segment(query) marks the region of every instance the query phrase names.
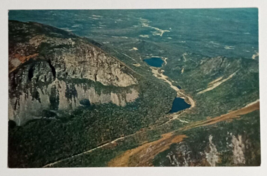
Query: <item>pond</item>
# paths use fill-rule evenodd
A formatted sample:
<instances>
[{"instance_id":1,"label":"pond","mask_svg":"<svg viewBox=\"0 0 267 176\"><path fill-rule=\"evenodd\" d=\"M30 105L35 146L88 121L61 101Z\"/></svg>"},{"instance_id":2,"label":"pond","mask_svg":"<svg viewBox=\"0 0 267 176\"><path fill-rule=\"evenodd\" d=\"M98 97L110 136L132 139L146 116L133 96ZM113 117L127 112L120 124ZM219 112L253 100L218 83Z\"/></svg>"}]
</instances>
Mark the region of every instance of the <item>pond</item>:
<instances>
[{"instance_id":1,"label":"pond","mask_svg":"<svg viewBox=\"0 0 267 176\"><path fill-rule=\"evenodd\" d=\"M182 98L176 97L173 102L172 109L171 108L170 113L171 113L177 112L188 108L192 105L186 103L184 99Z\"/></svg>"},{"instance_id":2,"label":"pond","mask_svg":"<svg viewBox=\"0 0 267 176\"><path fill-rule=\"evenodd\" d=\"M158 57L151 57L153 58L145 59L143 60L149 65L155 67L161 67L164 61L160 58Z\"/></svg>"}]
</instances>

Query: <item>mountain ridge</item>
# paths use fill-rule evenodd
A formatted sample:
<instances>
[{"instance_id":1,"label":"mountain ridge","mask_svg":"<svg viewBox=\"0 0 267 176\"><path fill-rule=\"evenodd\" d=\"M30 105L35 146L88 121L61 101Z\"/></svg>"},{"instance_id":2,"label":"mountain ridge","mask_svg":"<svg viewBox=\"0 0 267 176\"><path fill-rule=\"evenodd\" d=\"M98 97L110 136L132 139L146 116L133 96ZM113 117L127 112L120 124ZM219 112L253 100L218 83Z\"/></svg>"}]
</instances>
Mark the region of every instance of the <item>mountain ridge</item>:
<instances>
[{"instance_id":1,"label":"mountain ridge","mask_svg":"<svg viewBox=\"0 0 267 176\"><path fill-rule=\"evenodd\" d=\"M93 103L106 103L110 102L120 106L125 106L127 102L131 102L138 98L138 93L137 89L132 87L138 84L136 73L123 63L116 58L104 52L103 50L84 39L62 30L38 23L33 22L25 23L14 21L9 21L9 37L9 54L9 76L10 80L9 85L9 93L10 97L9 106L9 118L15 121L19 126L32 119L36 119L44 117L41 112L48 109L61 110L75 109L81 105L79 101L87 100ZM89 82L99 82L108 93L96 92L95 87L91 87L85 86ZM106 86L125 88L125 90L119 93L115 93ZM80 80L78 84L71 80ZM77 94L72 94L73 90Z\"/></svg>"}]
</instances>

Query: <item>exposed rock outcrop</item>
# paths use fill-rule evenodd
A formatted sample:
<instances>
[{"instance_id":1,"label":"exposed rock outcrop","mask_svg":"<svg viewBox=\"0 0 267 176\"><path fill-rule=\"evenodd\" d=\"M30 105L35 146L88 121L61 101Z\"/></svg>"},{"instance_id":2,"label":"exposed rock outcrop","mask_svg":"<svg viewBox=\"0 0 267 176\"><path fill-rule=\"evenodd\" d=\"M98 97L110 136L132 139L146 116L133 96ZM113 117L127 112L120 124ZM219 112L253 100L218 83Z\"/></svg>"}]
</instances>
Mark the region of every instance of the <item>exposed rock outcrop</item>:
<instances>
[{"instance_id":1,"label":"exposed rock outcrop","mask_svg":"<svg viewBox=\"0 0 267 176\"><path fill-rule=\"evenodd\" d=\"M83 105L79 102L86 100L93 104L100 103L112 103L121 106L125 106L127 102L133 102L138 96L138 92L136 86L138 82L135 76L135 72L116 58L109 55L99 48L97 43L88 39L78 37L71 33L48 26L35 23L23 23L10 20L9 25L9 115L9 119L14 120L18 125L22 125L29 120L42 117L43 115L42 111L47 110L72 110Z\"/></svg>"},{"instance_id":2,"label":"exposed rock outcrop","mask_svg":"<svg viewBox=\"0 0 267 176\"><path fill-rule=\"evenodd\" d=\"M190 166L190 164L193 164L194 160L192 160L192 156L191 156L192 151L191 150L187 144L183 142L179 142L181 143L176 144L175 150L174 152L172 151L169 152L166 157L168 158L171 165L174 166Z\"/></svg>"},{"instance_id":3,"label":"exposed rock outcrop","mask_svg":"<svg viewBox=\"0 0 267 176\"><path fill-rule=\"evenodd\" d=\"M209 144L208 151L209 149L208 153L206 150L205 153L206 158L207 162L211 165L209 166L216 166L216 163L220 162L219 161L219 159L218 154L219 154L216 147L213 143L212 140L213 136L211 134L209 137Z\"/></svg>"},{"instance_id":4,"label":"exposed rock outcrop","mask_svg":"<svg viewBox=\"0 0 267 176\"><path fill-rule=\"evenodd\" d=\"M242 140L242 136L240 135L238 135L238 138L233 135L232 136L232 145L231 145L233 148L233 160L234 164L245 164L246 160L245 159L244 153L245 149L245 145Z\"/></svg>"}]
</instances>

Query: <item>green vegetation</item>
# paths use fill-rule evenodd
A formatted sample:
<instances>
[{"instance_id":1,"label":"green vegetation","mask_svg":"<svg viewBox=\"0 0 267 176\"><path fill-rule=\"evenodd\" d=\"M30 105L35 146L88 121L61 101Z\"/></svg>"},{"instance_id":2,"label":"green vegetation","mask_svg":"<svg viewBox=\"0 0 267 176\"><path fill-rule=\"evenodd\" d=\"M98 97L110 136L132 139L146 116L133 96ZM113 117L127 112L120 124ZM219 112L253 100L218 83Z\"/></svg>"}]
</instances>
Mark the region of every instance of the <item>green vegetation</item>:
<instances>
[{"instance_id":1,"label":"green vegetation","mask_svg":"<svg viewBox=\"0 0 267 176\"><path fill-rule=\"evenodd\" d=\"M240 119L235 119L231 122L221 122L214 125L196 128L180 133L184 134L188 137L183 140L183 142L188 148L186 152L190 151L190 160L192 165L201 165L202 160L204 156L200 154L205 152L203 151L209 152L209 136L212 135L212 141L216 148L219 154L218 155L220 159L216 165L221 166L232 166L236 165L251 166L259 166L261 162L260 153L260 126L259 111L254 111L254 112L241 116ZM241 136L242 140L241 142L244 146L244 150L245 164L235 164L233 161L233 151L232 136L236 137ZM178 144L173 144L169 149L157 155L154 159L153 165L158 166L171 166L171 163L166 156L171 152L175 154Z\"/></svg>"},{"instance_id":2,"label":"green vegetation","mask_svg":"<svg viewBox=\"0 0 267 176\"><path fill-rule=\"evenodd\" d=\"M17 127L9 128L9 167L40 167L46 164L90 149L106 143L114 139L134 133L153 124L156 120L162 116L170 110L173 98L175 96L175 92L169 88L167 84L161 82L155 78L151 78L151 80L140 80L139 87L141 93L136 101L128 104L124 107L117 106L113 104L103 104L93 105L88 108L82 108L78 109L71 114L59 117L55 120L48 120L44 119L32 121L21 127ZM163 89L166 91L159 91Z\"/></svg>"},{"instance_id":3,"label":"green vegetation","mask_svg":"<svg viewBox=\"0 0 267 176\"><path fill-rule=\"evenodd\" d=\"M38 53L38 61L32 59L22 64L13 73L22 76L22 70L30 69L31 65L37 62L49 61L49 56L55 52L59 55L71 48L72 44L63 44L57 45L57 40L71 38L75 46L85 43L99 47L110 55L119 59L125 67L125 72L129 71L138 80L138 84L125 88L110 86L105 86L100 83L83 79L69 79L67 75L57 79L67 84L65 95L69 99L78 95L73 85L80 85L85 89L94 88L97 94L111 92L115 93L128 92L133 88L139 92L139 98L123 107L112 104L91 104L86 98L83 102L85 106L79 108L72 112L62 111L53 112L58 108L59 99L55 88L51 88L51 94L56 96L50 98L51 106L49 110L43 110L44 117L53 117L33 120L22 126L16 126L13 121L9 121L9 136L8 165L13 168L22 167L41 167L49 163L72 156L97 147L124 136L135 134L119 141L78 157L68 159L53 166L54 167L71 167L104 166L112 159L127 150L137 147L143 143L159 139L161 134L180 129L190 123L208 118L212 118L243 107L259 98L259 79L258 60L251 60L251 51L247 54L237 49L233 50L234 54L222 48L216 49L210 44L203 44L204 40L196 39L206 33L187 35L178 29L182 26L187 30L195 27L180 25L179 17L183 16L185 22L190 21L186 15L174 13L170 15L164 12L158 11L152 16L139 11L138 13L122 11L118 12L125 15L120 15L121 22L114 23L117 13L95 11L89 13L95 13L99 15L108 16L88 22L89 14L83 14L86 19L86 23L81 25L84 30L77 29L77 34L91 37L95 40L80 38L73 34L53 27L32 22L25 26L20 22L13 22L9 24L9 51L12 55L17 43L28 43L33 35L45 35L56 42L43 43L37 48L28 48L24 51L24 55ZM203 156L198 153L207 150L209 135L213 136L213 142L220 154L220 161L217 165L224 166L235 165L232 159L233 155L232 148L226 146L231 142L230 132L235 136L241 135L248 148L245 151L246 165L260 165L260 144L259 111L255 111L230 122L221 122L215 125L196 128L182 133L188 136L184 141L192 152L192 157L195 161L194 165L202 165L201 160ZM170 110L176 93L168 84L154 77L148 65L142 60L154 56L166 58L167 64L163 63L164 74L174 81L173 85L180 86L186 95L190 95L197 104L194 108L180 114L178 119L165 124L170 118L165 116ZM154 166L171 166L166 156L169 152L175 151L179 144L173 144L169 149L157 155L154 161ZM32 90L46 86L48 82L44 83L39 82L23 85L9 86L32 91L32 97L38 100L40 95ZM215 88L202 94L197 94L207 88L209 83L221 77L221 81L233 74L232 77ZM153 34L155 28L142 27L142 18L148 18L147 25L170 31L161 36ZM60 26L75 25L80 22L72 16L75 20L56 22ZM14 78L10 73L10 80L17 79L17 81L9 81L13 84L20 82L20 77ZM100 21L107 26L99 28L95 27ZM232 54L233 56L246 55L246 57L224 58ZM17 95L10 89L10 98ZM218 37L220 42L224 45L224 37ZM143 38L139 35L146 35L150 38ZM258 44L252 43L256 50ZM218 36L224 32L218 30L220 34ZM23 50L24 45L19 49Z\"/></svg>"},{"instance_id":4,"label":"green vegetation","mask_svg":"<svg viewBox=\"0 0 267 176\"><path fill-rule=\"evenodd\" d=\"M186 55L187 60L185 63L180 57L180 62L175 62L171 59L165 68L165 74L175 81L177 81L177 85L181 86L183 90L185 90L187 94L191 95L197 104L190 114L190 116L186 115L186 119L193 121L203 119L207 117L215 117L219 115L227 113L229 111L238 109L258 99L259 99L259 83L258 62L259 61L235 58L204 58L193 54ZM221 77L223 77L218 82L229 77L229 76L234 74L232 77L215 88L202 94L197 93L208 88L209 83ZM184 68L184 72L181 73L182 68Z\"/></svg>"}]
</instances>

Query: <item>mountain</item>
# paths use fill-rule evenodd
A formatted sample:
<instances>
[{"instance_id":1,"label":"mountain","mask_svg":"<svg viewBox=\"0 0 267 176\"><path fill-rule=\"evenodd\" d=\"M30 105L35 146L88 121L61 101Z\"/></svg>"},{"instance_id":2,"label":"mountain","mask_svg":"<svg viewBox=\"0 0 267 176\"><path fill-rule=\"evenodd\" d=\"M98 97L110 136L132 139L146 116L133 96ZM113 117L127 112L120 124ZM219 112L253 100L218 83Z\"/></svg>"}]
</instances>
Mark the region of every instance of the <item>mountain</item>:
<instances>
[{"instance_id":1,"label":"mountain","mask_svg":"<svg viewBox=\"0 0 267 176\"><path fill-rule=\"evenodd\" d=\"M60 158L64 158L108 143L113 140L119 139L151 127L157 120L164 116L171 110L172 102L177 94L168 84L154 77L148 66L140 67L130 66L124 63L125 57L121 52L113 53L113 49L98 43L90 39L80 37L60 29L34 22L27 22L9 21L9 138L8 163L9 167L41 167ZM151 133L152 138L158 137L158 133ZM129 145L136 145L133 141Z\"/></svg>"},{"instance_id":2,"label":"mountain","mask_svg":"<svg viewBox=\"0 0 267 176\"><path fill-rule=\"evenodd\" d=\"M83 106L82 102L90 102L91 104L111 102L119 106L125 106L126 103L135 101L138 97L138 91L134 86L138 83L135 72L115 57L111 56L98 47L96 43L84 38L81 38L71 33L48 26L30 22L28 23L23 23L15 21L9 21L9 64L9 118L15 121L17 125L23 125L29 120L43 118L41 117L53 118L56 111L60 111L73 110L80 106ZM49 111L50 117L45 116L45 111ZM114 90L107 89L113 86Z\"/></svg>"},{"instance_id":3,"label":"mountain","mask_svg":"<svg viewBox=\"0 0 267 176\"><path fill-rule=\"evenodd\" d=\"M25 21L32 20L45 23L53 26L32 22L9 21L9 108L8 143L8 166L12 168L51 167L89 167L112 166L259 166L261 161L259 83L259 71L257 10L250 15L250 10L209 9L211 10L140 10L114 12L109 10L91 11L24 11L10 12L10 18Z\"/></svg>"}]
</instances>

